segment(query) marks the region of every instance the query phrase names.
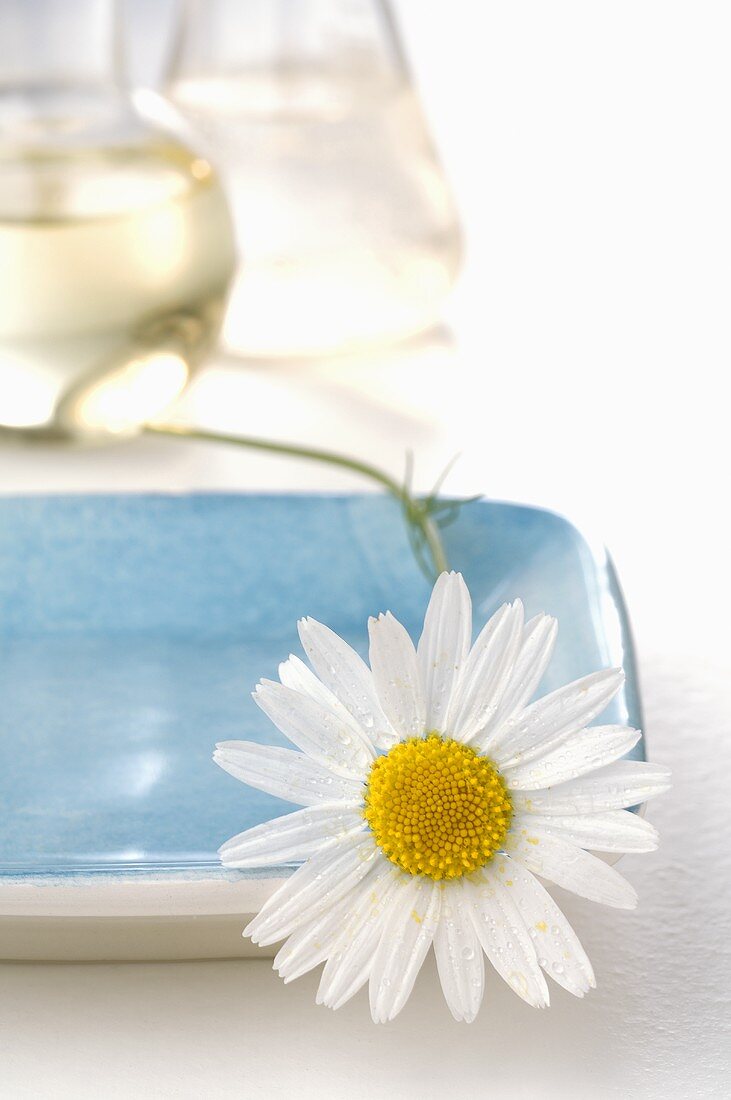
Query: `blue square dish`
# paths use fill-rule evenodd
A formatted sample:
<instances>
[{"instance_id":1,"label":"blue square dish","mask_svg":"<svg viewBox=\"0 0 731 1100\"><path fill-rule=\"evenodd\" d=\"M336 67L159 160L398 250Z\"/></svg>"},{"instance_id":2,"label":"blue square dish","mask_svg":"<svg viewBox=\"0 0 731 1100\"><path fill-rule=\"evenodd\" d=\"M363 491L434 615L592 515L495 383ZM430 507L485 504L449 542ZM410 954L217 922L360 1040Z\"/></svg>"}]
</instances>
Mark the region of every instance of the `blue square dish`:
<instances>
[{"instance_id":1,"label":"blue square dish","mask_svg":"<svg viewBox=\"0 0 731 1100\"><path fill-rule=\"evenodd\" d=\"M31 497L0 499L0 928L9 918L199 916L253 911L272 882L271 872L224 873L215 852L228 836L294 807L238 783L210 762L215 741L240 738L282 745L283 739L248 697L258 678L276 676L277 663L300 649L295 624L303 614L320 618L365 654L367 616L389 608L417 636L430 589L412 559L398 508L382 496L193 494ZM626 613L611 564L603 549L591 546L567 521L546 511L503 503L481 502L468 505L445 535L450 562L464 573L474 600L476 626L507 598L522 597L529 615L544 609L559 618L559 640L542 692L606 665L624 665L626 688L603 720L642 726L636 674ZM10 947L2 954L36 958L33 947ZM125 954L100 948L99 957Z\"/></svg>"}]
</instances>

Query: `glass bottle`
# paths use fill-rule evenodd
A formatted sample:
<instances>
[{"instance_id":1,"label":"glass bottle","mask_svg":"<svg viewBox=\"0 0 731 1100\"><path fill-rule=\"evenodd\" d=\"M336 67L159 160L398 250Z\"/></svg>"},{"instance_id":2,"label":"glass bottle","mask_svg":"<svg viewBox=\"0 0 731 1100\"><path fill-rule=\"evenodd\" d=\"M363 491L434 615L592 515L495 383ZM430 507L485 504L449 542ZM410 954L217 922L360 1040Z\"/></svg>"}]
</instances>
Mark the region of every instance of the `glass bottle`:
<instances>
[{"instance_id":1,"label":"glass bottle","mask_svg":"<svg viewBox=\"0 0 731 1100\"><path fill-rule=\"evenodd\" d=\"M232 349L251 356L295 356L357 350L365 345L408 336L432 325L456 276L460 258L460 237L456 212L403 58L389 7L381 0L186 0L163 91L186 118L228 187L243 266L235 282L224 330L224 342Z\"/></svg>"},{"instance_id":2,"label":"glass bottle","mask_svg":"<svg viewBox=\"0 0 731 1100\"><path fill-rule=\"evenodd\" d=\"M81 438L128 432L158 413L178 395L219 331L235 257L231 224L224 194L210 165L169 133L146 123L135 110L116 69L119 39L115 0L0 0L0 431L28 437Z\"/></svg>"}]
</instances>

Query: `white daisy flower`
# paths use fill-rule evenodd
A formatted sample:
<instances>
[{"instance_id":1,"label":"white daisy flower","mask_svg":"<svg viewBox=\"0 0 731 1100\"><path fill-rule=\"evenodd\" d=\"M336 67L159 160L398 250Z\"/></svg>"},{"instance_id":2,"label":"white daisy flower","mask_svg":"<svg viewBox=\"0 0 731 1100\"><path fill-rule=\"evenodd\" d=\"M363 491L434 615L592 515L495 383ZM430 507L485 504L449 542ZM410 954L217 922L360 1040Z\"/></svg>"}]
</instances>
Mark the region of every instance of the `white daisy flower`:
<instances>
[{"instance_id":1,"label":"white daisy flower","mask_svg":"<svg viewBox=\"0 0 731 1100\"><path fill-rule=\"evenodd\" d=\"M265 904L243 933L262 946L285 940L273 964L287 983L324 962L317 1000L333 1009L342 1006L368 981L372 1016L377 1023L393 1019L404 1006L429 948L433 945L445 999L456 1020L473 1021L484 995L484 955L519 996L538 1008L550 1003L544 972L579 998L595 984L592 967L573 930L536 875L591 900L619 908L633 908L638 898L632 886L609 864L589 852L648 852L657 846L656 830L628 808L670 788L668 770L657 765L620 759L638 742L640 732L618 725L590 726L623 684L619 669L598 671L529 704L549 661L556 636L556 620L541 614L525 623L521 601L499 608L471 646L471 600L462 576L444 573L434 587L418 647L390 612L369 621L370 667L331 629L309 618L299 622L300 637L314 672L294 655L280 666L280 683L262 680L253 696L259 706L300 751L237 741L219 743L213 758L226 771L250 785L305 808L236 835L219 850L223 864L234 869L302 863Z\"/></svg>"}]
</instances>

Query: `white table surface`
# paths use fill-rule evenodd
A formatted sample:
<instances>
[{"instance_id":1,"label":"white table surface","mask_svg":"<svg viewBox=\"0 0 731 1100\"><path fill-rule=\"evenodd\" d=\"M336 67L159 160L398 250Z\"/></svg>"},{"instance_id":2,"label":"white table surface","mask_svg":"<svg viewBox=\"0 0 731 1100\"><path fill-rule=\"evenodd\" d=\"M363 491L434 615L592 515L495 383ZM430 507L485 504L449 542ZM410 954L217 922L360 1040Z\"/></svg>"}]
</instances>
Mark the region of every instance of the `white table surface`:
<instances>
[{"instance_id":1,"label":"white table surface","mask_svg":"<svg viewBox=\"0 0 731 1100\"><path fill-rule=\"evenodd\" d=\"M599 988L580 1002L555 987L549 1012L530 1010L495 978L473 1026L452 1023L428 964L403 1015L387 1028L371 1025L364 994L336 1014L314 1006L315 975L284 988L266 961L0 966L0 1059L3 1097L141 1098L298 1097L407 1100L448 1095L505 1098L720 1097L731 1091L729 1034L731 689L728 399L731 214L729 8L725 3L636 0L471 4L464 0L402 0L399 7L424 97L461 206L469 249L463 276L440 332L397 354L342 363L276 367L217 360L200 377L178 413L206 425L338 446L400 472L406 447L415 451L419 484L426 489L455 451L462 453L447 488L555 507L607 542L614 555L636 629L651 757L673 767L675 788L649 811L663 838L657 854L624 858L621 868L640 890L640 909L627 914L560 896L595 964ZM147 439L97 451L0 448L0 491L226 488L358 488L355 477L200 443Z\"/></svg>"}]
</instances>

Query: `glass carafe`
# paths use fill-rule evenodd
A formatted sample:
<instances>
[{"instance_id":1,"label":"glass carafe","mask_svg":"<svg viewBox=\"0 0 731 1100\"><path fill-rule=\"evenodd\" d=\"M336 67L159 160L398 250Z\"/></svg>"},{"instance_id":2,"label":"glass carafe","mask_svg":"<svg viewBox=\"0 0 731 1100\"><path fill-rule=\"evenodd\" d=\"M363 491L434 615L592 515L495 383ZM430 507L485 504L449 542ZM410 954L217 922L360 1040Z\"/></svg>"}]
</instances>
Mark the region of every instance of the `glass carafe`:
<instances>
[{"instance_id":1,"label":"glass carafe","mask_svg":"<svg viewBox=\"0 0 731 1100\"><path fill-rule=\"evenodd\" d=\"M114 0L0 0L0 430L30 437L91 437L132 431L175 398L218 333L235 259L231 224L224 194L210 165L169 133L148 124L137 114L116 70L119 42Z\"/></svg>"},{"instance_id":2,"label":"glass carafe","mask_svg":"<svg viewBox=\"0 0 731 1100\"><path fill-rule=\"evenodd\" d=\"M230 349L252 356L296 356L356 350L363 346L411 335L433 324L460 265L460 235L454 206L404 61L388 6L379 0L189 0L184 6L164 92L183 114L227 185L243 265L234 284L223 337Z\"/></svg>"}]
</instances>

